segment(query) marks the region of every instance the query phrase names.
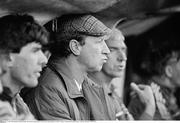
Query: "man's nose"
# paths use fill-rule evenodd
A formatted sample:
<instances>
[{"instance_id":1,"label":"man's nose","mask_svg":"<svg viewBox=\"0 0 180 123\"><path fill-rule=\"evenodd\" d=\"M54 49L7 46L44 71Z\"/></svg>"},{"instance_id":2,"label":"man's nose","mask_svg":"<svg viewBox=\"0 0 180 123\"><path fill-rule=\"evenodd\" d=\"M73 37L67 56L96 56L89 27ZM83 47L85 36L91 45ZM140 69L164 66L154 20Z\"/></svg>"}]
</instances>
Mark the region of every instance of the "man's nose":
<instances>
[{"instance_id":1,"label":"man's nose","mask_svg":"<svg viewBox=\"0 0 180 123\"><path fill-rule=\"evenodd\" d=\"M127 60L127 56L125 52L121 51L118 53L118 61L122 61L120 62L125 61Z\"/></svg>"},{"instance_id":2,"label":"man's nose","mask_svg":"<svg viewBox=\"0 0 180 123\"><path fill-rule=\"evenodd\" d=\"M103 53L107 55L108 53L109 55L110 51L106 43L104 41L103 48Z\"/></svg>"},{"instance_id":3,"label":"man's nose","mask_svg":"<svg viewBox=\"0 0 180 123\"><path fill-rule=\"evenodd\" d=\"M40 57L41 55L40 60L40 64L43 66L41 67L45 67L48 61L48 59L42 51L41 53Z\"/></svg>"}]
</instances>

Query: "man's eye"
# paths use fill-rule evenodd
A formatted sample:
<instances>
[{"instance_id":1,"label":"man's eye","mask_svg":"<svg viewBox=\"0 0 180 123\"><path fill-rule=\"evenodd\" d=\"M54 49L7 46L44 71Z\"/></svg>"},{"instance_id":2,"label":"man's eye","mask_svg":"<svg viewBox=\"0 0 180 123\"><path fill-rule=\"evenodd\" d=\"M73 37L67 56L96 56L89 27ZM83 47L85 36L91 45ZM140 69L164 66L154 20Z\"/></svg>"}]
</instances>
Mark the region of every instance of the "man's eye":
<instances>
[{"instance_id":1,"label":"man's eye","mask_svg":"<svg viewBox=\"0 0 180 123\"><path fill-rule=\"evenodd\" d=\"M100 39L96 42L101 43L105 40L104 39Z\"/></svg>"},{"instance_id":2,"label":"man's eye","mask_svg":"<svg viewBox=\"0 0 180 123\"><path fill-rule=\"evenodd\" d=\"M110 52L112 52L116 50L112 48L109 48Z\"/></svg>"}]
</instances>

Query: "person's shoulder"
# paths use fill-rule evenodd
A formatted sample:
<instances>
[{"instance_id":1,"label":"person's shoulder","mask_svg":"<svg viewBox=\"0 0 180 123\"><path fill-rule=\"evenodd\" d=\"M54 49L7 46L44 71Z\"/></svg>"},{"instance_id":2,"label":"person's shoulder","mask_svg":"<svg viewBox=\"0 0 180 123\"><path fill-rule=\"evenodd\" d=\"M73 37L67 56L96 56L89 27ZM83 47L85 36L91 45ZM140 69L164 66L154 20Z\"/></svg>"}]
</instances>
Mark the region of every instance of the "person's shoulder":
<instances>
[{"instance_id":1,"label":"person's shoulder","mask_svg":"<svg viewBox=\"0 0 180 123\"><path fill-rule=\"evenodd\" d=\"M39 79L39 84L40 86L49 85L47 86L55 85L59 83L60 85L60 81L63 81L58 77L59 76L55 74L57 73L54 73L51 69L50 70L47 66L43 71Z\"/></svg>"}]
</instances>

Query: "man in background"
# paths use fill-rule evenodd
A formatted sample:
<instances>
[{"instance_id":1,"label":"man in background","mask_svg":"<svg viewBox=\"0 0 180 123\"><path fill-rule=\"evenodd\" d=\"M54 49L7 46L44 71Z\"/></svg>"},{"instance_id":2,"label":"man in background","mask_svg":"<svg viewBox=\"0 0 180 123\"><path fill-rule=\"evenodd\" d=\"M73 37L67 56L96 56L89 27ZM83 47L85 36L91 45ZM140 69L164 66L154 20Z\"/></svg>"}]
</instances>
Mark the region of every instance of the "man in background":
<instances>
[{"instance_id":1,"label":"man in background","mask_svg":"<svg viewBox=\"0 0 180 123\"><path fill-rule=\"evenodd\" d=\"M119 107L121 107L121 109L119 113L118 112L117 117L122 120L131 120L133 119L132 115L128 112L128 110L123 103L122 99L119 97L118 97L116 93L111 90L110 84L112 80L113 79L117 77L122 77L126 65L127 55L126 57L127 52L127 48L124 42L124 37L121 32L121 31L116 28L111 29L113 30L111 35L110 37L106 42L107 45L110 50L110 54L108 54L108 59L106 63L103 66L102 70L99 72L93 72L89 73L89 77L95 82L100 85L105 86L103 87L107 89L108 94L112 99L113 100L118 100L119 104ZM151 88L149 86L141 85L137 85L133 83L132 86L132 88L138 95L142 100L145 105L146 109L142 112L144 112L139 119L146 120L151 120L153 117L155 110L155 104L154 99Z\"/></svg>"},{"instance_id":2,"label":"man in background","mask_svg":"<svg viewBox=\"0 0 180 123\"><path fill-rule=\"evenodd\" d=\"M144 80L145 84L150 85L153 91L154 96L156 101L156 110L155 114L153 118L155 120L168 120L179 119L180 117L180 111L177 105L176 99L174 95L174 93L179 86L180 88L180 54L179 31L179 27L177 23L173 26L169 28L163 28L167 25L166 23L163 25L161 25L154 28L145 34L139 37L137 41L143 41L144 43L145 44L140 47L141 51L137 52L139 56L139 59L136 59L136 67L139 69L136 69L139 76ZM138 98L133 96L129 105L130 112L134 115L137 120L139 117L144 109L144 105L140 103L139 99ZM179 21L175 22L179 23ZM142 52L143 49L143 54Z\"/></svg>"}]
</instances>

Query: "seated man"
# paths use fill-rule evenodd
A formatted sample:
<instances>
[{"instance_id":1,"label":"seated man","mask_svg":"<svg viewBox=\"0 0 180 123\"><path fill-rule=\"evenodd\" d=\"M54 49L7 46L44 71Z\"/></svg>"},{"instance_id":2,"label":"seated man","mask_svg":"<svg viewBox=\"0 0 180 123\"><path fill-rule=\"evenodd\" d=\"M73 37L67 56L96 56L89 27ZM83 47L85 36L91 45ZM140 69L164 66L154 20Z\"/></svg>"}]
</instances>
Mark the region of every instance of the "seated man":
<instances>
[{"instance_id":1,"label":"seated man","mask_svg":"<svg viewBox=\"0 0 180 123\"><path fill-rule=\"evenodd\" d=\"M179 88L180 86L180 53L179 32L175 33L175 28L170 29L170 28L164 31L164 26L163 26L161 31L156 29L160 29L159 28L155 28L156 30L148 33L142 37L137 39L139 40L137 41L143 40L141 41L146 42L142 47L140 52L138 52L139 56L139 59L136 59L136 66L138 69L137 71L140 76L144 79L145 79L148 85L151 85L156 102L156 111L154 116L153 119L158 120L170 120L175 119L180 116L179 110L177 106L175 97L174 96L174 92L178 86ZM131 102L129 106L130 112L138 119L139 115L141 114L144 107L139 101L140 100L136 97L132 97ZM159 33L155 32L157 31L161 32ZM143 50L144 48L143 53L142 52L142 48Z\"/></svg>"},{"instance_id":2,"label":"seated man","mask_svg":"<svg viewBox=\"0 0 180 123\"><path fill-rule=\"evenodd\" d=\"M20 90L24 87L35 87L38 83L37 79L40 75L43 65L47 64L47 59L41 50L42 46L43 45L48 43L48 34L44 28L35 22L35 21L32 16L26 15L6 15L8 16L1 17L0 20L0 49L5 51L8 53L6 54L8 58L4 59L7 62L2 66L6 67L5 70L6 70L4 74L1 78L1 83L3 87L3 91L0 95L0 100L9 102L11 105L15 114L15 118L12 119L21 119L23 120L34 119L33 115L30 112L27 106L19 95Z\"/></svg>"},{"instance_id":3,"label":"seated man","mask_svg":"<svg viewBox=\"0 0 180 123\"><path fill-rule=\"evenodd\" d=\"M40 82L37 88L33 89L30 94L26 96L26 101L31 108L32 112L38 119L59 120L59 119L64 120L115 120L115 109L113 104L109 100L108 96L104 94L104 91L102 87L98 86L93 82L87 78L87 73L90 72L100 71L103 65L107 60L107 54L110 52L105 42L108 38L111 32L111 30L104 25L104 24L94 17L90 15L82 14L71 14L69 15L64 15L58 18L52 22L49 22L46 26L51 33L54 41L50 49L51 53L52 53L46 68L43 72L40 78ZM52 24L58 25L56 26L52 25Z\"/></svg>"},{"instance_id":4,"label":"seated man","mask_svg":"<svg viewBox=\"0 0 180 123\"><path fill-rule=\"evenodd\" d=\"M124 69L125 69L127 57L126 56L126 50L127 50L126 46L124 42L124 37L121 32L121 31L115 28L113 28L112 34L108 40L106 40L106 43L110 50L110 54L108 55L108 59L106 63L103 66L102 70L99 72L93 72L89 73L89 77L95 82L100 85L101 85L108 89L109 95L113 100L118 100L119 104L119 105L121 108L121 116L119 116L120 119L125 120L131 120L133 119L131 115L128 111L123 103L122 99L119 98L116 93L112 92L110 89L110 82L111 82L113 78L120 77L122 77ZM152 119L155 109L154 99L151 88L147 86L143 85L140 85L143 87L138 87L137 85L133 84L132 85L133 89L137 92L144 102L146 106L144 112L140 118L140 119L147 120ZM127 118L126 116L127 114Z\"/></svg>"}]
</instances>

